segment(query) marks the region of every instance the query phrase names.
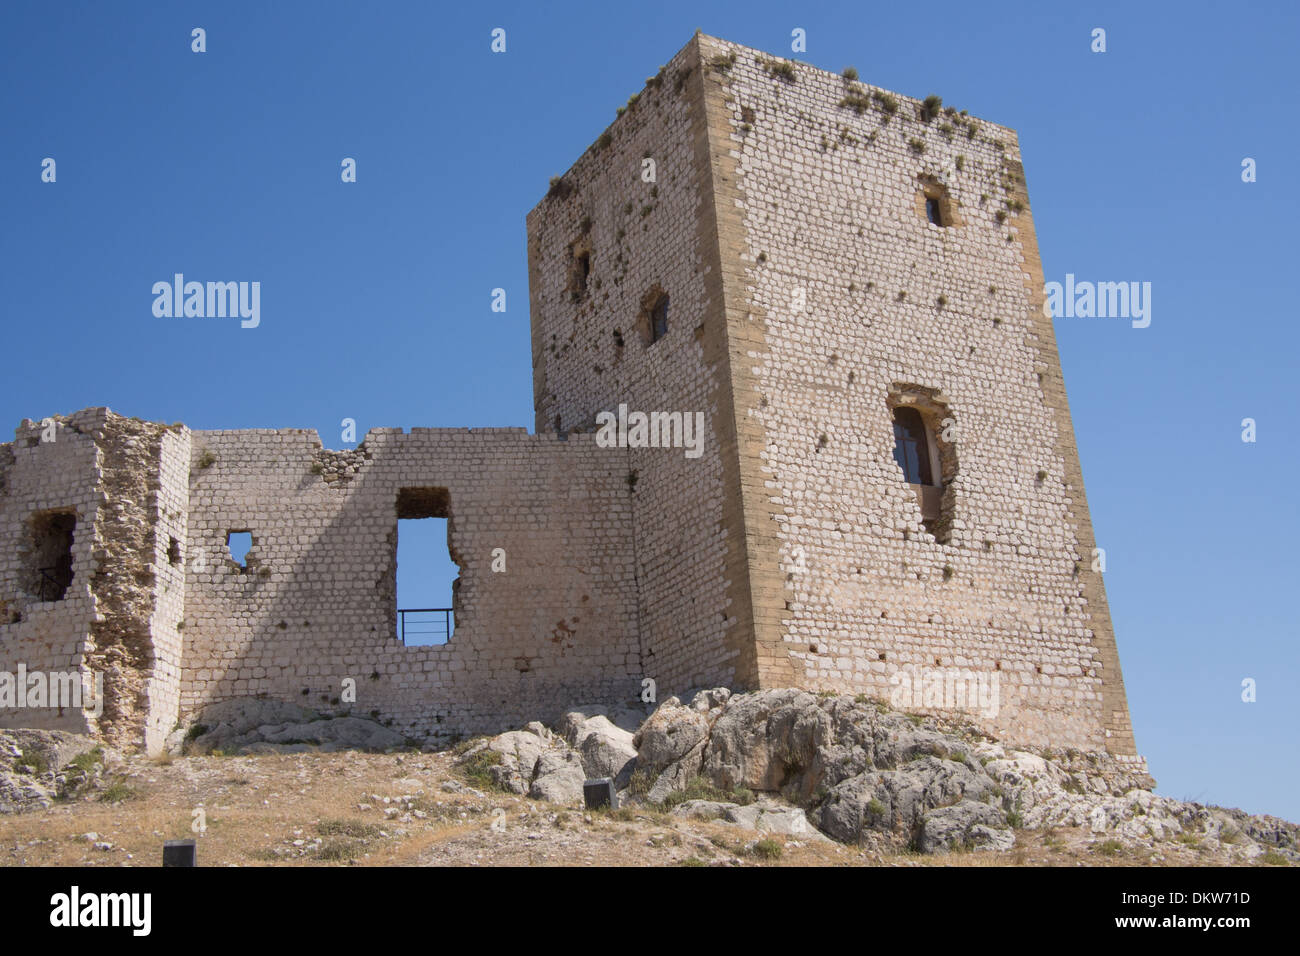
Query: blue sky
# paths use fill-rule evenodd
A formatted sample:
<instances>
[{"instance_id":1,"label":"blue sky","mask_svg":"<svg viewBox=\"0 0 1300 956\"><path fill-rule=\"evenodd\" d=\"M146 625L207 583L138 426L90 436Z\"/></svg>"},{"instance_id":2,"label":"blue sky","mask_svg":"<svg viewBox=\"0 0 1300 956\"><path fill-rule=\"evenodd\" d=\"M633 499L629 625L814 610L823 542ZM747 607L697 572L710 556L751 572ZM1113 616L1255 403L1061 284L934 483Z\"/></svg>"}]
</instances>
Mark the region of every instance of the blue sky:
<instances>
[{"instance_id":1,"label":"blue sky","mask_svg":"<svg viewBox=\"0 0 1300 956\"><path fill-rule=\"evenodd\" d=\"M616 109L698 29L787 56L792 28L807 30L806 62L837 71L852 63L866 82L951 104L1019 131L1046 277L1152 282L1152 326L1138 330L1118 320L1058 319L1059 342L1138 742L1164 792L1300 819L1300 664L1295 606L1296 474L1296 309L1288 291L1295 253L1297 128L1291 120L1300 19L1293 4L927 3L921 16L909 5L733 3L576 4L290 3L82 4L8 1L0 12L0 244L6 344L0 423L106 404L121 413L204 428L317 427L327 447L341 447L340 419L370 426L533 425L524 214L614 117ZM180 270L193 278L262 281L262 324L154 318L150 286ZM433 571L429 590L403 602L441 607L450 589ZM340 183L341 158L357 159L358 183ZM491 28L507 29L507 53L489 52ZM207 29L207 53L191 53L190 30ZM1107 53L1089 51L1092 28L1107 30ZM1257 160L1258 182L1241 182L1242 158ZM494 287L507 289L507 312L489 310ZM40 182L43 158L57 160L57 182ZM1257 419L1258 441L1240 441L1244 417ZM1257 702L1241 702L1242 679L1257 680Z\"/></svg>"}]
</instances>

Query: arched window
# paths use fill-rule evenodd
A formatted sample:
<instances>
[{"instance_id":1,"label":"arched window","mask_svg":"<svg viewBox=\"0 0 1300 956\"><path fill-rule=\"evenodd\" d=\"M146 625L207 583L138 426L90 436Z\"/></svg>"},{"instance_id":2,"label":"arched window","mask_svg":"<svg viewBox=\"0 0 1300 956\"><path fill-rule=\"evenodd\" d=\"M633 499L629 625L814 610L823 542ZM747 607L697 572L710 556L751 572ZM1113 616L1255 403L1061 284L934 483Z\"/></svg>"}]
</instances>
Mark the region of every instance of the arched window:
<instances>
[{"instance_id":1,"label":"arched window","mask_svg":"<svg viewBox=\"0 0 1300 956\"><path fill-rule=\"evenodd\" d=\"M934 485L929 442L924 422L918 411L913 407L901 406L894 409L893 426L895 441L894 458L902 470L907 481L912 484L930 486Z\"/></svg>"}]
</instances>

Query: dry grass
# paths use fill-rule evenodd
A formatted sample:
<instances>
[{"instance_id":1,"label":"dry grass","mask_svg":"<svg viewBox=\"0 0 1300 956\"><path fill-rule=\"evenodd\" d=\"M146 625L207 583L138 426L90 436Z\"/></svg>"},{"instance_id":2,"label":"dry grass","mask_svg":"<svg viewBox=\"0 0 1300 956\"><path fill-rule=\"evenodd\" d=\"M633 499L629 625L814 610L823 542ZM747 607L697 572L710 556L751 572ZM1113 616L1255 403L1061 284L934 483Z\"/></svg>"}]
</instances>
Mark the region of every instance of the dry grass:
<instances>
[{"instance_id":1,"label":"dry grass","mask_svg":"<svg viewBox=\"0 0 1300 956\"><path fill-rule=\"evenodd\" d=\"M1153 860L1152 851L1124 849L1108 854L1092 848L1100 841L1085 832L1059 828L1052 834L1017 830L1017 849L1010 853L968 852L931 856L902 853L879 854L863 848L758 834L722 823L688 820L654 809L634 808L600 812L558 807L499 792L459 793L443 791L444 781L465 782L450 753L383 755L341 753L226 757L183 757L166 764L137 757L113 766L108 777L118 802L102 799L103 793L34 813L0 817L0 865L158 865L164 839L196 838L200 865L293 866L565 865L902 866L1102 865L1106 866L1207 865L1218 862L1198 846L1171 841L1159 845L1160 860ZM113 844L112 850L95 850L86 833ZM190 830L200 808L207 823L203 833Z\"/></svg>"}]
</instances>

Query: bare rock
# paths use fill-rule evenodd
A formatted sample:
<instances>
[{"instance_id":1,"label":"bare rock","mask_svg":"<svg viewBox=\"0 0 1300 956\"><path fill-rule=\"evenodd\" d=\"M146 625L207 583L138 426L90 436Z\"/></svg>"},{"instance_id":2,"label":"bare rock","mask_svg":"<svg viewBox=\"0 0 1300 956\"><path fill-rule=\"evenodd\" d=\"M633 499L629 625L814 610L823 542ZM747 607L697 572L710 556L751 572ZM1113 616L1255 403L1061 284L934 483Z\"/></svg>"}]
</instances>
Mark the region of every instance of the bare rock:
<instances>
[{"instance_id":1,"label":"bare rock","mask_svg":"<svg viewBox=\"0 0 1300 956\"><path fill-rule=\"evenodd\" d=\"M965 799L953 805L933 809L924 814L917 843L918 849L930 853L966 848L1010 849L1015 843L1014 834L1006 824L1005 818L999 809L986 803Z\"/></svg>"}]
</instances>

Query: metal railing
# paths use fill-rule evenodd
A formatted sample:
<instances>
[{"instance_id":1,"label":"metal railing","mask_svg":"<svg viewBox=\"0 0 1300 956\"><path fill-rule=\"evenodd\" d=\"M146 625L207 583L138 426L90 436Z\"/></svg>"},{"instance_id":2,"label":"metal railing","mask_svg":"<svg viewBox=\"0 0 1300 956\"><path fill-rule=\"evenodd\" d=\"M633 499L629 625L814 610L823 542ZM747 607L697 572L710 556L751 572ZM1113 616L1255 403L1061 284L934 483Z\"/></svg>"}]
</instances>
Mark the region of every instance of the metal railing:
<instances>
[{"instance_id":1,"label":"metal railing","mask_svg":"<svg viewBox=\"0 0 1300 956\"><path fill-rule=\"evenodd\" d=\"M454 634L454 616L452 608L417 608L415 609L398 609L398 635L404 646L424 646L446 644Z\"/></svg>"},{"instance_id":2,"label":"metal railing","mask_svg":"<svg viewBox=\"0 0 1300 956\"><path fill-rule=\"evenodd\" d=\"M55 566L38 569L41 578L38 583L39 599L43 602L58 600L62 598L71 582L73 575L70 567L64 566Z\"/></svg>"}]
</instances>

